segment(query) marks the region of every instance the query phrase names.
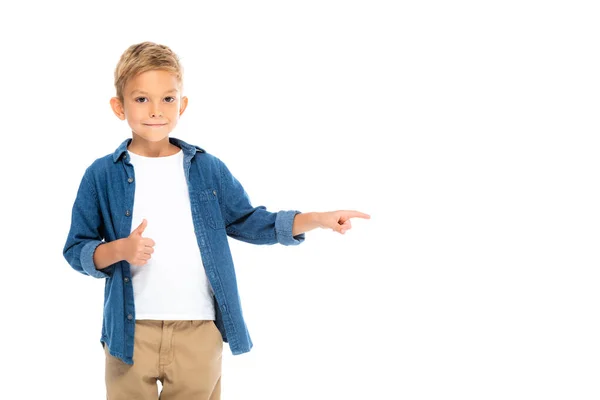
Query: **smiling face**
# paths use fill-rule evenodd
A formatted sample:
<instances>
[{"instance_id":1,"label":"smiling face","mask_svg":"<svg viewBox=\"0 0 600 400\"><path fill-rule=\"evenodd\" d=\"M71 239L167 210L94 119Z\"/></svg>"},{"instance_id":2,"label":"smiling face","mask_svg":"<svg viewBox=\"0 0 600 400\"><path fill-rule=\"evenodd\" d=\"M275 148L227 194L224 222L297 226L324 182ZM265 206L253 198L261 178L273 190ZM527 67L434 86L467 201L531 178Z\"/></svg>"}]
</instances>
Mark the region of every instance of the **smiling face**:
<instances>
[{"instance_id":1,"label":"smiling face","mask_svg":"<svg viewBox=\"0 0 600 400\"><path fill-rule=\"evenodd\" d=\"M176 126L187 105L188 98L181 95L181 85L177 77L168 71L160 70L151 70L139 74L128 80L124 87L122 100L117 97L111 98L111 106L115 114L122 120L126 119L132 130L133 136L148 142L158 142L162 140L168 141L168 135Z\"/></svg>"}]
</instances>

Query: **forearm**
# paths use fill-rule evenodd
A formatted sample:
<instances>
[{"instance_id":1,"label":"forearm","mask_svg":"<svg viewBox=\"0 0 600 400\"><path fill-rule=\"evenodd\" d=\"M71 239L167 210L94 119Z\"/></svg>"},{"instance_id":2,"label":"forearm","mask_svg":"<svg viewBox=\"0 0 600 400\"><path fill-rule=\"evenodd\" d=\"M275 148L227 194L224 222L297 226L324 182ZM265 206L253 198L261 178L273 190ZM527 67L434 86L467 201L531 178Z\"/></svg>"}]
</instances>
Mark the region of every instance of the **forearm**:
<instances>
[{"instance_id":1,"label":"forearm","mask_svg":"<svg viewBox=\"0 0 600 400\"><path fill-rule=\"evenodd\" d=\"M308 231L321 227L319 219L319 213L315 212L310 212L306 213L295 214L293 225L292 232L292 237Z\"/></svg>"},{"instance_id":2,"label":"forearm","mask_svg":"<svg viewBox=\"0 0 600 400\"><path fill-rule=\"evenodd\" d=\"M101 270L115 263L123 260L122 251L121 252L122 244L124 239L119 239L114 241L105 243L98 246L95 251L93 255L93 260L97 270Z\"/></svg>"}]
</instances>

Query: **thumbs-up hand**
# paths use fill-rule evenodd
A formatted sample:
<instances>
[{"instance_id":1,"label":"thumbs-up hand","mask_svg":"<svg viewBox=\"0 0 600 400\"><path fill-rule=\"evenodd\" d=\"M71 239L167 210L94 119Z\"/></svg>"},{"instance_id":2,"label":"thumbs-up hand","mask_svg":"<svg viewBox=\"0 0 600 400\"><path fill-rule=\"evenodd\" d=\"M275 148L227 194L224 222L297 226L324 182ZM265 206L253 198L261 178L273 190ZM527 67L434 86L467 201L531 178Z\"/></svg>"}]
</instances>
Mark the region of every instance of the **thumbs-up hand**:
<instances>
[{"instance_id":1,"label":"thumbs-up hand","mask_svg":"<svg viewBox=\"0 0 600 400\"><path fill-rule=\"evenodd\" d=\"M140 266L146 265L151 256L154 251L153 247L155 243L152 239L143 237L143 233L147 225L147 220L143 219L142 223L134 230L131 233L124 241L123 252L124 259L133 265Z\"/></svg>"}]
</instances>

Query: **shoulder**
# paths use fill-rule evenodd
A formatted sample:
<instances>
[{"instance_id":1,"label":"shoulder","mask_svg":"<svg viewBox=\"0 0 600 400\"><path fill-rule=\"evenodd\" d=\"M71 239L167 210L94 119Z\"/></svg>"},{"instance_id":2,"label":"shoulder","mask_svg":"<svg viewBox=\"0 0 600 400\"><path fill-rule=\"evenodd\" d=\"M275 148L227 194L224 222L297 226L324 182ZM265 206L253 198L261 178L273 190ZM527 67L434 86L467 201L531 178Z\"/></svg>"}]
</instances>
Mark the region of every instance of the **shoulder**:
<instances>
[{"instance_id":1,"label":"shoulder","mask_svg":"<svg viewBox=\"0 0 600 400\"><path fill-rule=\"evenodd\" d=\"M220 157L205 150L204 148L195 147L201 150L196 152L193 158L193 163L196 164L202 176L206 179L215 179L219 181L223 179L231 179L232 174L228 166Z\"/></svg>"},{"instance_id":2,"label":"shoulder","mask_svg":"<svg viewBox=\"0 0 600 400\"><path fill-rule=\"evenodd\" d=\"M199 166L204 167L211 167L217 170L221 170L225 163L221 159L221 158L214 154L209 152L203 148L198 146L194 146L197 150L193 158L194 162L196 162Z\"/></svg>"},{"instance_id":3,"label":"shoulder","mask_svg":"<svg viewBox=\"0 0 600 400\"><path fill-rule=\"evenodd\" d=\"M82 179L85 182L98 190L108 185L114 180L110 177L118 176L118 167L120 166L120 162L115 163L113 160L113 154L112 153L97 158L86 167Z\"/></svg>"},{"instance_id":4,"label":"shoulder","mask_svg":"<svg viewBox=\"0 0 600 400\"><path fill-rule=\"evenodd\" d=\"M113 153L96 158L86 169L86 175L96 175L100 173L104 173L111 169L117 168L117 164L113 160Z\"/></svg>"}]
</instances>

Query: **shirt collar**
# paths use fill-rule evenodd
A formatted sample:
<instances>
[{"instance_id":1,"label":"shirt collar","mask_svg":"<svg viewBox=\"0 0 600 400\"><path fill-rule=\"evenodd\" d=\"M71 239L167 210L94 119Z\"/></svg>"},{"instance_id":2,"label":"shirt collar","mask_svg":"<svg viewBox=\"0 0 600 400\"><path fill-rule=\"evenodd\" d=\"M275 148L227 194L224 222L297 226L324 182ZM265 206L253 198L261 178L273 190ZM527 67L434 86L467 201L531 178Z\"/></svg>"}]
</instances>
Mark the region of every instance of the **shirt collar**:
<instances>
[{"instance_id":1,"label":"shirt collar","mask_svg":"<svg viewBox=\"0 0 600 400\"><path fill-rule=\"evenodd\" d=\"M186 158L192 158L196 152L205 152L205 150L195 145L191 145L180 139L173 137L169 137L169 142L181 148ZM127 147L132 140L132 138L127 138L122 142L113 154L113 162L117 162L127 151Z\"/></svg>"}]
</instances>

